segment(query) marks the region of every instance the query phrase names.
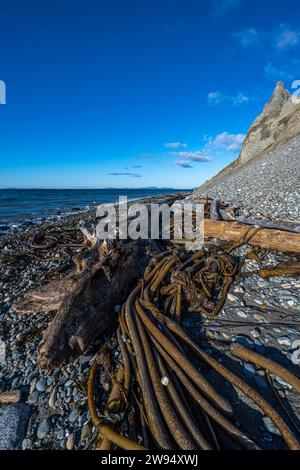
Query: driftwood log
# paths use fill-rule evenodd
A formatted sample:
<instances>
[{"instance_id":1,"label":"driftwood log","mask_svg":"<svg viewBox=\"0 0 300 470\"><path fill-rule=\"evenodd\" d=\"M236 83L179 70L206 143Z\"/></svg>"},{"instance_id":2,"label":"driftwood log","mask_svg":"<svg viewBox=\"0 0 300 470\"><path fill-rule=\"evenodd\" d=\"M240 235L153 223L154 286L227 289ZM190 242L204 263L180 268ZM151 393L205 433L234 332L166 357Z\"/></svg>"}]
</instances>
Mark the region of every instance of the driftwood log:
<instances>
[{"instance_id":1,"label":"driftwood log","mask_svg":"<svg viewBox=\"0 0 300 470\"><path fill-rule=\"evenodd\" d=\"M300 254L300 234L296 233L279 230L265 228L261 228L248 242L248 244L265 248L275 251L289 253ZM225 222L206 219L204 222L204 236L209 237L218 238L224 240L237 242L247 235L246 234L249 230L249 226L236 222Z\"/></svg>"},{"instance_id":2,"label":"driftwood log","mask_svg":"<svg viewBox=\"0 0 300 470\"><path fill-rule=\"evenodd\" d=\"M30 292L20 301L14 304L15 311L20 313L57 311L45 332L38 349L38 366L44 368L51 368L56 367L85 351L93 342L113 321L116 315L114 307L124 302L128 294L142 276L145 268L149 260L150 242L139 241L135 242L119 242L111 249L107 253L103 253L99 245L83 252L74 260L76 264L76 271L72 272L59 281L55 281Z\"/></svg>"},{"instance_id":3,"label":"driftwood log","mask_svg":"<svg viewBox=\"0 0 300 470\"><path fill-rule=\"evenodd\" d=\"M268 220L254 219L246 217L239 216L235 218L236 221L247 225L254 225L266 228L285 231L289 232L300 233L300 224L289 221L276 221Z\"/></svg>"}]
</instances>

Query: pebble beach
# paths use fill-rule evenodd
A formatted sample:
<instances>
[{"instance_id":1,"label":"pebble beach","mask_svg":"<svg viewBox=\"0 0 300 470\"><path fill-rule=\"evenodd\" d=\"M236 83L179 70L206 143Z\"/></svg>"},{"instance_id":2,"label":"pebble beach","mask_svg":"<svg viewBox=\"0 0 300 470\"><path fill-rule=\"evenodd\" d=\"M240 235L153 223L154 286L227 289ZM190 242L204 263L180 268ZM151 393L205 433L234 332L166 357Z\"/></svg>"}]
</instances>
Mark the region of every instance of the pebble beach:
<instances>
[{"instance_id":1,"label":"pebble beach","mask_svg":"<svg viewBox=\"0 0 300 470\"><path fill-rule=\"evenodd\" d=\"M51 261L46 251L38 260L25 255L32 252L29 244L37 230L76 228L81 220L92 221L95 214L91 211L63 218L58 222L45 222L42 227L28 227L1 237L0 242L0 299L1 303L0 320L0 333L5 345L5 362L0 365L0 392L19 391L21 395L19 403L0 409L0 413L7 425L0 433L0 448L7 446L24 449L89 449L96 437L96 432L91 423L87 406L86 389L87 375L96 352L105 341L112 356L118 359L119 353L113 329L97 341L85 354L62 367L50 371L38 370L36 363L36 352L44 330L52 318L52 314L16 314L11 307L13 301L30 289L62 275L72 268L72 263L66 266L65 259L70 255L67 248L51 248ZM228 365L271 402L279 413L283 413L282 403L288 408L294 422L293 426L298 426L300 414L299 400L288 384L278 378L266 375L265 371L231 356L227 346L233 341L240 343L275 360L297 374L300 361L300 281L298 276L285 276L263 280L256 273L260 265L254 260L246 259L240 273L230 291L221 314L215 320L194 314L186 316L183 321L183 327L215 358ZM255 405L236 390L229 383L225 383L224 395L237 403L237 419L241 426L245 420L253 422L253 434L260 445L267 449L284 449L285 445L273 423L259 411ZM275 266L279 263L296 261L295 257L269 252L263 261L264 266ZM110 379L104 368L101 373L99 402L105 402L110 386ZM235 255L242 260L249 247L247 245L236 250ZM204 372L213 383L219 380L216 374L208 369ZM12 425L15 421L19 422L18 429ZM219 245L218 239L211 242Z\"/></svg>"}]
</instances>

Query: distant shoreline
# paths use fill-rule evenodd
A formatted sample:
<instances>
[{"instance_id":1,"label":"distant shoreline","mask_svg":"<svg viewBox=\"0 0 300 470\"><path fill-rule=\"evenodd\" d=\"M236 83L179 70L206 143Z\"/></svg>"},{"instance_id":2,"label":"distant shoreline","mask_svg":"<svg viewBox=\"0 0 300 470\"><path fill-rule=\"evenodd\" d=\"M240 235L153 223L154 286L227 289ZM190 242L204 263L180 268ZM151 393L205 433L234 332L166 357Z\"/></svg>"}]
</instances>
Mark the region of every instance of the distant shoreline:
<instances>
[{"instance_id":1,"label":"distant shoreline","mask_svg":"<svg viewBox=\"0 0 300 470\"><path fill-rule=\"evenodd\" d=\"M0 233L7 232L11 229L18 229L22 226L39 225L44 222L52 220L58 222L61 218L84 213L95 208L100 204L113 203L117 203L120 196L127 196L129 201L162 196L169 194L184 193L191 192L181 189L124 189L89 190L79 189L31 189L18 189L0 190Z\"/></svg>"},{"instance_id":2,"label":"distant shoreline","mask_svg":"<svg viewBox=\"0 0 300 470\"><path fill-rule=\"evenodd\" d=\"M1 209L0 212L0 233L1 239L7 235L11 235L25 231L27 232L30 229L34 230L35 228L47 226L55 224L56 225L68 223L77 223L82 219L88 219L95 217L97 205L101 203L118 204L118 195L114 199L105 201L100 201L94 204L80 208L78 207L71 208L69 211L56 213L46 216L42 216L17 222L6 223L1 220ZM167 191L166 192L147 195L142 195L135 197L128 198L128 202L131 203L138 201L147 203L158 200L169 194L183 194L187 195L192 193L189 191L181 190Z\"/></svg>"}]
</instances>

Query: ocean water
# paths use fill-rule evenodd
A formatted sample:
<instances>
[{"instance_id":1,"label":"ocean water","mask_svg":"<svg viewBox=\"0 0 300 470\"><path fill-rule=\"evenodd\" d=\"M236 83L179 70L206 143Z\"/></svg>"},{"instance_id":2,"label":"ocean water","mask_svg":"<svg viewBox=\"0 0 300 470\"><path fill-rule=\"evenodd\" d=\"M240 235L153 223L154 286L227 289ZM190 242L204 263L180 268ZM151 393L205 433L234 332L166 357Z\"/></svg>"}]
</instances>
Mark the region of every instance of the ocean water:
<instances>
[{"instance_id":1,"label":"ocean water","mask_svg":"<svg viewBox=\"0 0 300 470\"><path fill-rule=\"evenodd\" d=\"M59 217L90 209L102 203L118 202L120 196L126 196L130 200L159 195L164 194L169 194L187 190L171 189L144 189L40 189L0 189L0 232L6 231L13 227L17 227L31 222L38 223L51 218L59 218Z\"/></svg>"}]
</instances>

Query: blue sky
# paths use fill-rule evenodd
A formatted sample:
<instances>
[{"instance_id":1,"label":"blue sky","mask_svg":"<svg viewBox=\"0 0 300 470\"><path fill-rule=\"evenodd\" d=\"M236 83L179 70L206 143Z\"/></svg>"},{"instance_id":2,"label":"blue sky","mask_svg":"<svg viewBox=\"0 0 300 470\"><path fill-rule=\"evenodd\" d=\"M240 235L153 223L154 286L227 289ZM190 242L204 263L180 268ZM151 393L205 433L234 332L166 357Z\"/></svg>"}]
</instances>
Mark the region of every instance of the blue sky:
<instances>
[{"instance_id":1,"label":"blue sky","mask_svg":"<svg viewBox=\"0 0 300 470\"><path fill-rule=\"evenodd\" d=\"M269 97L277 81L282 79L288 88L300 77L300 3L295 0L128 0L63 0L23 1L11 0L0 5L0 79L6 83L6 104L0 105L0 187L127 187L164 186L186 188L195 187L221 169L236 157L249 126Z\"/></svg>"}]
</instances>

